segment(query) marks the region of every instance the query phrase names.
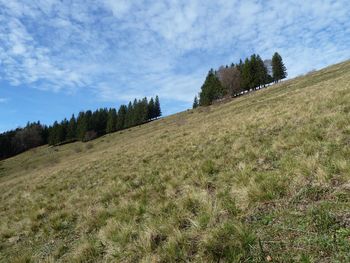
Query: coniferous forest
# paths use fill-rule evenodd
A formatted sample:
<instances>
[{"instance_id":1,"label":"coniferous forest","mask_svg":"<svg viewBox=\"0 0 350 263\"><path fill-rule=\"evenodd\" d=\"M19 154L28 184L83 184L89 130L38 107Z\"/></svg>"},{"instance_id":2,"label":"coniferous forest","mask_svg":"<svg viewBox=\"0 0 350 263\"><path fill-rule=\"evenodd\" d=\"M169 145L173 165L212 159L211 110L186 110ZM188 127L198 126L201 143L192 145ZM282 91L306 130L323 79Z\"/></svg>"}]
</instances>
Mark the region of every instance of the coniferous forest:
<instances>
[{"instance_id":1,"label":"coniferous forest","mask_svg":"<svg viewBox=\"0 0 350 263\"><path fill-rule=\"evenodd\" d=\"M287 72L282 60L282 58L276 51L271 60L263 60L259 55L255 54L251 55L250 58L246 58L244 62L241 60L236 64L233 63L229 66L221 66L218 70L214 71L213 69L210 70L201 89L199 97L195 96L193 104L193 108L200 106L207 106L220 99L229 98L241 95L249 91L264 87L268 84L275 82L275 83L287 77Z\"/></svg>"},{"instance_id":2,"label":"coniferous forest","mask_svg":"<svg viewBox=\"0 0 350 263\"><path fill-rule=\"evenodd\" d=\"M118 111L113 108L108 109L106 108L96 110L93 112L90 110L80 112L76 118L73 114L69 120L65 119L60 122L55 121L53 125L49 126L44 125L39 122L29 123L24 128L20 128L0 134L0 160L13 156L35 147L46 144L53 145L58 145L76 141L88 141L109 133L129 128L156 119L161 116L161 110L159 97L157 96L148 101L146 97L141 100L135 100L127 105L121 105Z\"/></svg>"}]
</instances>

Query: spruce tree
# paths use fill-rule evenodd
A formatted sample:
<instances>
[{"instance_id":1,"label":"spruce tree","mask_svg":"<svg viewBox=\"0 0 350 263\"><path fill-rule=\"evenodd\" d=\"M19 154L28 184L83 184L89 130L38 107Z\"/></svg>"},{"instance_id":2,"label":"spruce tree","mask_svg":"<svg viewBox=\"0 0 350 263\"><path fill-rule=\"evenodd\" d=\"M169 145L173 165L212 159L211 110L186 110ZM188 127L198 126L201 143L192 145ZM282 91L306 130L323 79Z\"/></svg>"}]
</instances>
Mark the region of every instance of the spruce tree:
<instances>
[{"instance_id":1,"label":"spruce tree","mask_svg":"<svg viewBox=\"0 0 350 263\"><path fill-rule=\"evenodd\" d=\"M273 78L275 82L279 82L278 81L287 77L287 73L286 68L282 60L282 58L276 51L272 58L272 64Z\"/></svg>"},{"instance_id":2,"label":"spruce tree","mask_svg":"<svg viewBox=\"0 0 350 263\"><path fill-rule=\"evenodd\" d=\"M244 64L242 60L241 58L239 64L237 64L237 68L240 72L242 75L243 69Z\"/></svg>"},{"instance_id":3,"label":"spruce tree","mask_svg":"<svg viewBox=\"0 0 350 263\"><path fill-rule=\"evenodd\" d=\"M141 123L143 123L147 121L148 119L148 102L147 97L145 97L141 100L140 107L140 117Z\"/></svg>"},{"instance_id":4,"label":"spruce tree","mask_svg":"<svg viewBox=\"0 0 350 263\"><path fill-rule=\"evenodd\" d=\"M133 109L134 111L133 105L130 101L127 107L127 109L125 117L124 128L128 128L132 126L133 124Z\"/></svg>"},{"instance_id":5,"label":"spruce tree","mask_svg":"<svg viewBox=\"0 0 350 263\"><path fill-rule=\"evenodd\" d=\"M251 78L249 88L252 89L253 89L259 85L258 74L258 65L257 56L256 54L252 54L250 60L250 68L249 66L250 72L250 76Z\"/></svg>"},{"instance_id":6,"label":"spruce tree","mask_svg":"<svg viewBox=\"0 0 350 263\"><path fill-rule=\"evenodd\" d=\"M197 108L199 105L198 99L197 96L195 96L193 104L193 109Z\"/></svg>"},{"instance_id":7,"label":"spruce tree","mask_svg":"<svg viewBox=\"0 0 350 263\"><path fill-rule=\"evenodd\" d=\"M259 55L257 55L257 76L258 86L260 86L264 85L268 83L268 72L266 67L263 61Z\"/></svg>"},{"instance_id":8,"label":"spruce tree","mask_svg":"<svg viewBox=\"0 0 350 263\"><path fill-rule=\"evenodd\" d=\"M89 131L93 130L93 123L92 112L93 111L89 110L85 112L85 119L86 121L87 131Z\"/></svg>"},{"instance_id":9,"label":"spruce tree","mask_svg":"<svg viewBox=\"0 0 350 263\"><path fill-rule=\"evenodd\" d=\"M76 135L77 125L76 120L74 114L73 114L69 122L67 132L67 139L70 140L76 139Z\"/></svg>"},{"instance_id":10,"label":"spruce tree","mask_svg":"<svg viewBox=\"0 0 350 263\"><path fill-rule=\"evenodd\" d=\"M125 123L126 117L127 109L126 105L121 105L118 111L118 115L117 113L118 118L117 119L116 130L121 130L125 127Z\"/></svg>"},{"instance_id":11,"label":"spruce tree","mask_svg":"<svg viewBox=\"0 0 350 263\"><path fill-rule=\"evenodd\" d=\"M155 99L151 98L148 104L148 120L151 120L155 118L155 105L154 100Z\"/></svg>"},{"instance_id":12,"label":"spruce tree","mask_svg":"<svg viewBox=\"0 0 350 263\"><path fill-rule=\"evenodd\" d=\"M246 58L242 68L242 75L241 73L242 79L242 89L244 90L248 90L251 88L252 84L252 76L251 63L249 59L247 58Z\"/></svg>"},{"instance_id":13,"label":"spruce tree","mask_svg":"<svg viewBox=\"0 0 350 263\"><path fill-rule=\"evenodd\" d=\"M59 128L59 125L57 121L55 121L53 125L49 129L49 137L48 139L49 145L54 145L58 143L59 141L59 133L58 135L59 131L58 132Z\"/></svg>"},{"instance_id":14,"label":"spruce tree","mask_svg":"<svg viewBox=\"0 0 350 263\"><path fill-rule=\"evenodd\" d=\"M102 108L100 109L95 111L92 116L92 125L91 130L95 131L97 134L97 136L100 136L105 134L106 133L108 117L108 111L106 108Z\"/></svg>"},{"instance_id":15,"label":"spruce tree","mask_svg":"<svg viewBox=\"0 0 350 263\"><path fill-rule=\"evenodd\" d=\"M58 138L58 143L60 143L65 142L67 138L67 134L69 123L67 119L66 118L60 123L59 127Z\"/></svg>"},{"instance_id":16,"label":"spruce tree","mask_svg":"<svg viewBox=\"0 0 350 263\"><path fill-rule=\"evenodd\" d=\"M115 109L110 109L108 113L107 123L106 132L107 133L111 133L115 131L116 131L117 121L117 114Z\"/></svg>"},{"instance_id":17,"label":"spruce tree","mask_svg":"<svg viewBox=\"0 0 350 263\"><path fill-rule=\"evenodd\" d=\"M76 134L78 139L82 141L84 139L85 135L88 130L88 125L86 116L85 112L80 112L77 119L77 132Z\"/></svg>"},{"instance_id":18,"label":"spruce tree","mask_svg":"<svg viewBox=\"0 0 350 263\"><path fill-rule=\"evenodd\" d=\"M201 88L200 96L200 100L199 101L200 105L205 106L209 105L215 100L222 98L227 94L227 90L222 86L220 81L213 70L214 69L211 69L208 74L204 83Z\"/></svg>"},{"instance_id":19,"label":"spruce tree","mask_svg":"<svg viewBox=\"0 0 350 263\"><path fill-rule=\"evenodd\" d=\"M162 114L161 110L160 103L158 95L157 95L155 99L155 118L157 118L161 116Z\"/></svg>"}]
</instances>

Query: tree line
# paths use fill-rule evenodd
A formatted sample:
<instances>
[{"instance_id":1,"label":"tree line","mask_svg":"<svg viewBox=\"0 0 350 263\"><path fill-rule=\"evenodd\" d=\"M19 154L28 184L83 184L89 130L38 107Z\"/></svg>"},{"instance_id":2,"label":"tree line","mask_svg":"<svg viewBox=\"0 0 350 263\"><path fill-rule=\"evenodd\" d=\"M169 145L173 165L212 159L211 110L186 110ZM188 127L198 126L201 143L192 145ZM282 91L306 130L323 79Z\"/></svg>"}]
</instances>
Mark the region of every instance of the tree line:
<instances>
[{"instance_id":1,"label":"tree line","mask_svg":"<svg viewBox=\"0 0 350 263\"><path fill-rule=\"evenodd\" d=\"M276 51L271 60L267 60L263 61L261 57L257 54L250 55L250 58L246 58L244 62L241 60L236 64L233 63L229 66L222 66L217 70L211 69L208 73L199 93L199 98L195 96L193 104L193 108L200 106L206 106L212 104L214 101L222 99L236 96L250 90L253 90L274 82L277 82L287 77L287 72L281 56Z\"/></svg>"},{"instance_id":2,"label":"tree line","mask_svg":"<svg viewBox=\"0 0 350 263\"><path fill-rule=\"evenodd\" d=\"M69 120L65 119L60 122L55 121L51 126L42 125L40 122L28 123L24 128L20 128L0 134L0 160L6 158L13 156L35 147L46 144L53 145L58 145L75 141L88 141L103 135L128 128L145 123L152 120L156 119L162 115L159 98L157 95L154 100L152 97L149 101L146 97L141 100L135 100L127 105L121 105L118 110L114 108L107 109L107 108L98 109L93 112L90 110L80 112L76 118L73 114Z\"/></svg>"}]
</instances>

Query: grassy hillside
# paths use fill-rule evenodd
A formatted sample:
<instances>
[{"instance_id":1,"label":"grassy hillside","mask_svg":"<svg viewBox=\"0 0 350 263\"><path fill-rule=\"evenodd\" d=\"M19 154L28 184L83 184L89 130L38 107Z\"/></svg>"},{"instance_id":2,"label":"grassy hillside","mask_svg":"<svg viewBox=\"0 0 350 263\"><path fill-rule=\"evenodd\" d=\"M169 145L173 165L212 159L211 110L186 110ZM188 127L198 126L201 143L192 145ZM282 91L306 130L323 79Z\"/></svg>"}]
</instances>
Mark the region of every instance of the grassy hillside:
<instances>
[{"instance_id":1,"label":"grassy hillside","mask_svg":"<svg viewBox=\"0 0 350 263\"><path fill-rule=\"evenodd\" d=\"M229 262L350 262L350 61L232 100L228 103L184 112L138 127L108 135L88 143L77 143L56 147L40 147L0 163L0 262Z\"/></svg>"}]
</instances>

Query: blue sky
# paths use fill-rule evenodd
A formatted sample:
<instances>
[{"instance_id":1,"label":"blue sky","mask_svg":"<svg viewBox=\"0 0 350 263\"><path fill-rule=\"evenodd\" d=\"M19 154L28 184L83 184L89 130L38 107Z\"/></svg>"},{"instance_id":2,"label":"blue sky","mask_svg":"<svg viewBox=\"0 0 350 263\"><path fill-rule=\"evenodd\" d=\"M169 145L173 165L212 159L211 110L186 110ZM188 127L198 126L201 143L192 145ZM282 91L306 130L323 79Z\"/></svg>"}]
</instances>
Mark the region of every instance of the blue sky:
<instances>
[{"instance_id":1,"label":"blue sky","mask_svg":"<svg viewBox=\"0 0 350 263\"><path fill-rule=\"evenodd\" d=\"M194 95L198 93L209 69L236 62L256 52L264 58L270 58L276 50L283 56L290 78L350 58L350 6L347 0L260 1L208 0L167 0L161 1L133 0L0 0L0 131L22 126L28 121L39 120L47 124L83 110L105 107L116 107L133 99L159 94L164 115L184 110L191 106Z\"/></svg>"}]
</instances>

